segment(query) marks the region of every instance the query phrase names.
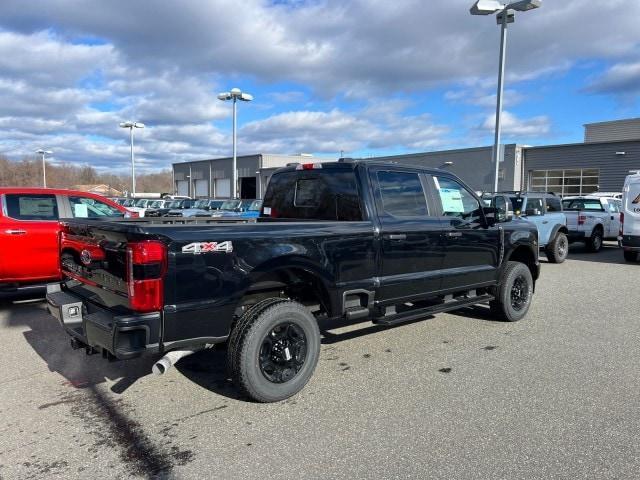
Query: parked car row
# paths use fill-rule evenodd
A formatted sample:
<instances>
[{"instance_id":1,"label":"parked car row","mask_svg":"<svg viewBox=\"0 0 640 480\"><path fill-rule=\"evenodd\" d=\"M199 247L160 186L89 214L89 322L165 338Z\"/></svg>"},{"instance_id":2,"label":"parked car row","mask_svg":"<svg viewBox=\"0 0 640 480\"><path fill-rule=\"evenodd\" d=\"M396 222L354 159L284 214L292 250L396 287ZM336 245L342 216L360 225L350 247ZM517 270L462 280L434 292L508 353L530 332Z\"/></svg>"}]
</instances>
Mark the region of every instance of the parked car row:
<instances>
[{"instance_id":1,"label":"parked car row","mask_svg":"<svg viewBox=\"0 0 640 480\"><path fill-rule=\"evenodd\" d=\"M568 244L576 242L583 242L589 252L599 252L605 240L617 240L623 250L625 260L632 262L640 260L640 171L626 177L622 193L610 192L599 192L587 195L558 197L554 195L537 192L506 192L493 194L483 193L482 198L485 205L506 209L507 215L515 215L534 223L538 229L540 246L545 249L549 261L557 263L564 261L568 252Z\"/></svg>"}]
</instances>

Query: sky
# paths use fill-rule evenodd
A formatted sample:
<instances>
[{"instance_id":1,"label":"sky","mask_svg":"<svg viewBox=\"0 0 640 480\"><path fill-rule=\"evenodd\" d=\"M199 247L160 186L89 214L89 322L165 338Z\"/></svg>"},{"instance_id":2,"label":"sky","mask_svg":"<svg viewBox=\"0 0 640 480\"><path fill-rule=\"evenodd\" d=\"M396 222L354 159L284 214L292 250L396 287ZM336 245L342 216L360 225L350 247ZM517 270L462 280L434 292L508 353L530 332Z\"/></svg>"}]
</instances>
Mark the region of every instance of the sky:
<instances>
[{"instance_id":1,"label":"sky","mask_svg":"<svg viewBox=\"0 0 640 480\"><path fill-rule=\"evenodd\" d=\"M135 132L136 168L148 172L168 168L172 162L231 156L231 103L217 100L217 94L235 87L254 95L254 102L238 104L238 153L312 154L325 158L374 156L490 145L493 138L500 30L494 16L470 16L470 0L286 0L272 1L250 0L1 0L0 5L0 153L18 160L40 148L54 151L52 161L91 165L102 171L126 172L130 165L128 131L118 127L119 122L130 120L146 123L146 128ZM508 29L503 142L536 145L582 142L584 123L640 116L640 0L543 0L542 8L519 14Z\"/></svg>"}]
</instances>

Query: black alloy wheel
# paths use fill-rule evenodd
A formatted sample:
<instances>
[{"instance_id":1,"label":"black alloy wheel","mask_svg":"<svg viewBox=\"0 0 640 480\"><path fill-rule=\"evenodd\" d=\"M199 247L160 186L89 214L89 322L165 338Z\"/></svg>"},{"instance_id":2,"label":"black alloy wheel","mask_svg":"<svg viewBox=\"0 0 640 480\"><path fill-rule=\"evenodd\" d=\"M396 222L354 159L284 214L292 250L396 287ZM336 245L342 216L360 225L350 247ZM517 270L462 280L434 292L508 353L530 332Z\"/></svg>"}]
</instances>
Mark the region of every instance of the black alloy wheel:
<instances>
[{"instance_id":1,"label":"black alloy wheel","mask_svg":"<svg viewBox=\"0 0 640 480\"><path fill-rule=\"evenodd\" d=\"M307 353L307 338L304 332L298 325L288 322L275 326L263 339L259 355L259 362L260 370L267 380L274 383L284 383L293 379L300 371L304 365Z\"/></svg>"}]
</instances>

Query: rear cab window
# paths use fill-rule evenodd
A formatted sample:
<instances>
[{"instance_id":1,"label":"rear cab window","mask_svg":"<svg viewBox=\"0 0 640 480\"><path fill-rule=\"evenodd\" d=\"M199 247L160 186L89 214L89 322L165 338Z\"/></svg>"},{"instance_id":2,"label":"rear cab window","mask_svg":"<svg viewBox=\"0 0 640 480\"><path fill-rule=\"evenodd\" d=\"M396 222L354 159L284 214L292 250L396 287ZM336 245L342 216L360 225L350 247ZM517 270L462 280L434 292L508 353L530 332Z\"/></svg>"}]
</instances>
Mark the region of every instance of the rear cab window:
<instances>
[{"instance_id":1,"label":"rear cab window","mask_svg":"<svg viewBox=\"0 0 640 480\"><path fill-rule=\"evenodd\" d=\"M562 202L565 210L578 211L584 210L589 211L605 211L599 199L567 199Z\"/></svg>"},{"instance_id":2,"label":"rear cab window","mask_svg":"<svg viewBox=\"0 0 640 480\"><path fill-rule=\"evenodd\" d=\"M4 212L6 216L16 220L49 221L58 221L59 214L56 196L51 194L6 194L4 197Z\"/></svg>"},{"instance_id":3,"label":"rear cab window","mask_svg":"<svg viewBox=\"0 0 640 480\"><path fill-rule=\"evenodd\" d=\"M363 217L360 199L354 170L345 168L324 168L305 170L287 171L276 173L271 177L263 205L260 217L265 218L309 220L362 221Z\"/></svg>"}]
</instances>

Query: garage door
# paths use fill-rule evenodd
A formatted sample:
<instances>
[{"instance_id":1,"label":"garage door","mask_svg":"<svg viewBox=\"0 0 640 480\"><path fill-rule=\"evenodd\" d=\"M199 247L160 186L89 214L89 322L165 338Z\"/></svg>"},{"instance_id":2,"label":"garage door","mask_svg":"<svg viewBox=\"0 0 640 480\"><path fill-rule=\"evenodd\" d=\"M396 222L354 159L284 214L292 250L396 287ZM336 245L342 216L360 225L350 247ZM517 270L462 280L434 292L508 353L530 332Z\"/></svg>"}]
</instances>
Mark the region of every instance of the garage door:
<instances>
[{"instance_id":1,"label":"garage door","mask_svg":"<svg viewBox=\"0 0 640 480\"><path fill-rule=\"evenodd\" d=\"M230 179L215 179L215 191L214 193L216 198L230 198L231 193L230 192Z\"/></svg>"},{"instance_id":2,"label":"garage door","mask_svg":"<svg viewBox=\"0 0 640 480\"><path fill-rule=\"evenodd\" d=\"M208 180L195 180L194 184L195 196L196 197L206 197L209 195L208 188Z\"/></svg>"},{"instance_id":3,"label":"garage door","mask_svg":"<svg viewBox=\"0 0 640 480\"><path fill-rule=\"evenodd\" d=\"M176 185L177 195L184 196L188 196L189 192L188 191L188 181L184 180L180 180L182 181L176 181Z\"/></svg>"}]
</instances>

